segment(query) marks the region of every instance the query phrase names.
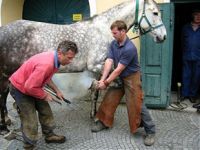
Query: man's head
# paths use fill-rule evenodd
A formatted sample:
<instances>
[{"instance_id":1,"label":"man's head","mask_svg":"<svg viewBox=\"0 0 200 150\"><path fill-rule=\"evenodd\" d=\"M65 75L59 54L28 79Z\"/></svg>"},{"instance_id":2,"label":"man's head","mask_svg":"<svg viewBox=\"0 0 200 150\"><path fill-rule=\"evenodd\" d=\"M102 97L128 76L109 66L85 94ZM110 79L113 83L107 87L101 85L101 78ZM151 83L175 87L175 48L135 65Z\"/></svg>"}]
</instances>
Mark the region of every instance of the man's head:
<instances>
[{"instance_id":1,"label":"man's head","mask_svg":"<svg viewBox=\"0 0 200 150\"><path fill-rule=\"evenodd\" d=\"M74 42L70 41L66 41L68 40L61 42L58 46L57 50L58 54L58 61L59 61L61 65L66 65L72 62L73 59L78 52L78 50L77 46Z\"/></svg>"},{"instance_id":2,"label":"man's head","mask_svg":"<svg viewBox=\"0 0 200 150\"><path fill-rule=\"evenodd\" d=\"M194 10L192 14L193 22L193 23L200 24L200 10Z\"/></svg>"},{"instance_id":3,"label":"man's head","mask_svg":"<svg viewBox=\"0 0 200 150\"><path fill-rule=\"evenodd\" d=\"M127 30L127 26L124 21L118 20L114 22L113 22L111 26L110 27L113 37L118 41L121 42L125 39Z\"/></svg>"}]
</instances>

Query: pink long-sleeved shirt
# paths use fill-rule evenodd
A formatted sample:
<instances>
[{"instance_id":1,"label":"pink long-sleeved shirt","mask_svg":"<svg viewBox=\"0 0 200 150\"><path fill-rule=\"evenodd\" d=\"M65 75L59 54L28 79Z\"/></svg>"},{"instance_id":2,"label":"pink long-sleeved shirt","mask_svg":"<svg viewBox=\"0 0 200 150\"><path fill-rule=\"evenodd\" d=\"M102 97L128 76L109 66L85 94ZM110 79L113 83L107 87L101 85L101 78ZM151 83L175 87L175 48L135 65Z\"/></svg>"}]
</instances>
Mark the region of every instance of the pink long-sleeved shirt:
<instances>
[{"instance_id":1,"label":"pink long-sleeved shirt","mask_svg":"<svg viewBox=\"0 0 200 150\"><path fill-rule=\"evenodd\" d=\"M50 81L54 73L58 71L57 65L56 67L57 61L57 57L56 52L50 51L52 52L45 52L37 54L33 56L29 59L14 73L12 75L9 79L13 86L23 93L40 99L45 99L45 98L47 95L45 91L43 89L44 85Z\"/></svg>"}]
</instances>

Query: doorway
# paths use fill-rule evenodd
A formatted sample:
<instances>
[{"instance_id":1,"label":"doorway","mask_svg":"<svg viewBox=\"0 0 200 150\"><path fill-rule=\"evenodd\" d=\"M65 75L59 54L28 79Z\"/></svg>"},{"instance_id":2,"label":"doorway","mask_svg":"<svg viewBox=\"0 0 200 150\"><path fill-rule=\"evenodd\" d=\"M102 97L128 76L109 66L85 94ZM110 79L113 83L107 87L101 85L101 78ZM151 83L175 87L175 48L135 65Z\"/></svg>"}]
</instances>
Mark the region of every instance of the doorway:
<instances>
[{"instance_id":1,"label":"doorway","mask_svg":"<svg viewBox=\"0 0 200 150\"><path fill-rule=\"evenodd\" d=\"M194 9L199 9L200 7L200 2L191 2L187 3L174 3L175 12L174 25L174 36L173 53L173 58L172 75L172 79L171 90L173 91L177 91L177 82L181 82L182 80L182 58L181 41L181 33L183 25L189 22L191 22L191 14Z\"/></svg>"},{"instance_id":2,"label":"doorway","mask_svg":"<svg viewBox=\"0 0 200 150\"><path fill-rule=\"evenodd\" d=\"M90 12L89 1L87 0L67 0L69 1L63 0L25 0L24 2L23 9L23 13L22 18L28 20L43 22L49 23L60 24L69 24L79 21L87 19L90 17Z\"/></svg>"}]
</instances>

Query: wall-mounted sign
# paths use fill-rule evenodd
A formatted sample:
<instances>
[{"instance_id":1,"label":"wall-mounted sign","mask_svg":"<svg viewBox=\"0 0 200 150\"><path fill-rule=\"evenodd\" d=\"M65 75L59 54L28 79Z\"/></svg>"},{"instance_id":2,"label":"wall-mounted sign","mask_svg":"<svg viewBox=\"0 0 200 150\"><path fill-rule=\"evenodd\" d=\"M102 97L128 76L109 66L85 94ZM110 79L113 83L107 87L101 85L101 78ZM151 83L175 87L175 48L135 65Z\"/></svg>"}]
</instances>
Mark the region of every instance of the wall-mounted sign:
<instances>
[{"instance_id":1,"label":"wall-mounted sign","mask_svg":"<svg viewBox=\"0 0 200 150\"><path fill-rule=\"evenodd\" d=\"M81 21L83 17L82 18L82 14L73 14L73 21Z\"/></svg>"}]
</instances>

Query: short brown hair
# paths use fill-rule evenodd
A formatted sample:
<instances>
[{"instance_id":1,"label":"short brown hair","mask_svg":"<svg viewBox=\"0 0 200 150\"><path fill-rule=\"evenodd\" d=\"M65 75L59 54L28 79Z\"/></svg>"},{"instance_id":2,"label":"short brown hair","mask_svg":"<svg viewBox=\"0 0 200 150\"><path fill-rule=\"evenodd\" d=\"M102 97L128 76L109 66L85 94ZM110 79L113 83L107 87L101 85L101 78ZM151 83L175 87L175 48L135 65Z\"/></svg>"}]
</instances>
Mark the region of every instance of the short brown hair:
<instances>
[{"instance_id":1,"label":"short brown hair","mask_svg":"<svg viewBox=\"0 0 200 150\"><path fill-rule=\"evenodd\" d=\"M198 9L196 9L192 11L192 15L194 15L198 13L200 13L200 10Z\"/></svg>"},{"instance_id":2,"label":"short brown hair","mask_svg":"<svg viewBox=\"0 0 200 150\"><path fill-rule=\"evenodd\" d=\"M110 27L111 30L116 27L117 27L117 29L121 31L122 30L128 31L127 30L127 26L125 22L121 20L116 20L115 23L114 21Z\"/></svg>"},{"instance_id":3,"label":"short brown hair","mask_svg":"<svg viewBox=\"0 0 200 150\"><path fill-rule=\"evenodd\" d=\"M60 49L62 53L65 53L70 50L76 54L77 52L78 54L78 49L76 43L73 42L68 40L66 40L61 42L60 42L57 49L59 50Z\"/></svg>"},{"instance_id":4,"label":"short brown hair","mask_svg":"<svg viewBox=\"0 0 200 150\"><path fill-rule=\"evenodd\" d=\"M200 10L196 9L192 11L191 18L193 22L195 17L199 12L200 14Z\"/></svg>"}]
</instances>

